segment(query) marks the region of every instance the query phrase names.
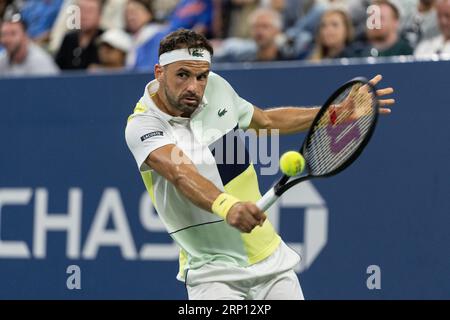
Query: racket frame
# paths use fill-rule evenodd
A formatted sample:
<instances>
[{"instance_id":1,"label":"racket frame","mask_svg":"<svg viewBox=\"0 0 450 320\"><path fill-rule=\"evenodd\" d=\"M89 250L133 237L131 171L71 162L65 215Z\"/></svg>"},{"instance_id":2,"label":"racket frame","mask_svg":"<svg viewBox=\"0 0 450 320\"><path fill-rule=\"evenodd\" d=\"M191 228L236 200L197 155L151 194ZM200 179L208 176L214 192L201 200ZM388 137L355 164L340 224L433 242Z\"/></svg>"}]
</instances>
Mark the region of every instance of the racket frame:
<instances>
[{"instance_id":1,"label":"racket frame","mask_svg":"<svg viewBox=\"0 0 450 320\"><path fill-rule=\"evenodd\" d=\"M308 174L289 181L290 177L286 175L282 176L273 188L275 197L280 196L291 187L299 183L312 178L320 178L329 177L337 174L345 169L353 163L359 156L370 140L374 132L378 120L379 108L380 107L376 90L376 87L369 82L365 77L357 77L348 81L338 88L326 101L320 109L314 119L299 151L299 152L304 155L307 144L312 137L313 129L325 112L327 112L330 107L332 102L348 88L358 83L369 86L374 96L375 109L375 115L369 130L355 152L342 164L327 174L317 175ZM306 161L306 169L309 171L308 163Z\"/></svg>"}]
</instances>

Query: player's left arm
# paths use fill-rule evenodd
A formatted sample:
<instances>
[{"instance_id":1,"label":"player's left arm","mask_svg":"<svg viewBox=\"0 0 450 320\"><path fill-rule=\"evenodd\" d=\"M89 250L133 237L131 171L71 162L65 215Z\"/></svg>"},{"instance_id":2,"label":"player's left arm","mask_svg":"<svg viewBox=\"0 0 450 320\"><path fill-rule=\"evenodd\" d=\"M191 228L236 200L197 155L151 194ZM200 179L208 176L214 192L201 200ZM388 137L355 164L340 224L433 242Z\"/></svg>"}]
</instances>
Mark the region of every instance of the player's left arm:
<instances>
[{"instance_id":1,"label":"player's left arm","mask_svg":"<svg viewBox=\"0 0 450 320\"><path fill-rule=\"evenodd\" d=\"M312 123L320 107L281 107L263 110L255 106L254 107L254 112L250 123L249 128L257 130L262 129L266 129L269 131L273 129L279 130L279 134L289 134L301 132L308 130ZM388 114L392 111L386 107L395 104L395 99L380 99L380 114ZM381 97L392 94L395 90L393 88L390 87L377 90L377 95ZM378 75L369 81L371 84L376 85L382 80L382 75Z\"/></svg>"}]
</instances>

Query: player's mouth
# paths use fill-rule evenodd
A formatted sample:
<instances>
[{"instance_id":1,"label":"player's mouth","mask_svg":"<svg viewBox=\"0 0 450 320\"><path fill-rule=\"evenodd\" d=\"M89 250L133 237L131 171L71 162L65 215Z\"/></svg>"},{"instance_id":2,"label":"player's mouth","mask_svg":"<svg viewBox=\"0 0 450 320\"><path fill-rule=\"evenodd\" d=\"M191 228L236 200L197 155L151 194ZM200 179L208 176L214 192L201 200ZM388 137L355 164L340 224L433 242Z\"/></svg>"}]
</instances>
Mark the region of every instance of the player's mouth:
<instances>
[{"instance_id":1,"label":"player's mouth","mask_svg":"<svg viewBox=\"0 0 450 320\"><path fill-rule=\"evenodd\" d=\"M199 99L195 97L186 97L182 98L182 101L188 104L197 104L199 103Z\"/></svg>"}]
</instances>

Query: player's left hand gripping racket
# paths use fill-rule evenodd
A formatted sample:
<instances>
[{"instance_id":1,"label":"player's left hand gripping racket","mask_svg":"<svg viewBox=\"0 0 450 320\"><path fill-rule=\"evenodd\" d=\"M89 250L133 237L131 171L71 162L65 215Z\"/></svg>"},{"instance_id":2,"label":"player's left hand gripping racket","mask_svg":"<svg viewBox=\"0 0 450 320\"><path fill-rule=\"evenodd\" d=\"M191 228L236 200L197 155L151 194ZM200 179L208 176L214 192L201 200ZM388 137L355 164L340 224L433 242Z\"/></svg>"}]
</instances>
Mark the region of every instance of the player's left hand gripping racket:
<instances>
[{"instance_id":1,"label":"player's left hand gripping racket","mask_svg":"<svg viewBox=\"0 0 450 320\"><path fill-rule=\"evenodd\" d=\"M262 211L266 210L285 192L296 184L313 178L333 176L346 168L356 160L368 143L374 131L378 117L379 104L375 88L366 78L356 78L346 83L333 93L321 108L314 120L300 150L305 159L305 172L302 176L291 179L284 174L279 180L256 204Z\"/></svg>"}]
</instances>

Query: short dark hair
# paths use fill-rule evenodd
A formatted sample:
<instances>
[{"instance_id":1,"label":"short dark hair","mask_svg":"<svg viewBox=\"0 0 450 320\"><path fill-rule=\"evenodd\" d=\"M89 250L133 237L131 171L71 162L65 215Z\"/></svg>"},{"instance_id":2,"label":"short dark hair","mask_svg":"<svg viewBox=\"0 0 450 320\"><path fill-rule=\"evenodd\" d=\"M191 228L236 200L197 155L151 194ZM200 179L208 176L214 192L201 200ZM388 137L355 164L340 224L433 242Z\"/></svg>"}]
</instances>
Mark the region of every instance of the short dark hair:
<instances>
[{"instance_id":1,"label":"short dark hair","mask_svg":"<svg viewBox=\"0 0 450 320\"><path fill-rule=\"evenodd\" d=\"M211 45L207 39L202 35L191 30L185 29L179 29L169 34L161 40L159 48L159 56L164 53L172 51L177 49L188 48L186 49L202 48L206 49L213 56L213 49Z\"/></svg>"},{"instance_id":2,"label":"short dark hair","mask_svg":"<svg viewBox=\"0 0 450 320\"><path fill-rule=\"evenodd\" d=\"M373 4L376 5L384 5L382 4L389 6L393 12L396 19L399 20L401 16L398 7L392 2L388 0L375 0Z\"/></svg>"}]
</instances>

